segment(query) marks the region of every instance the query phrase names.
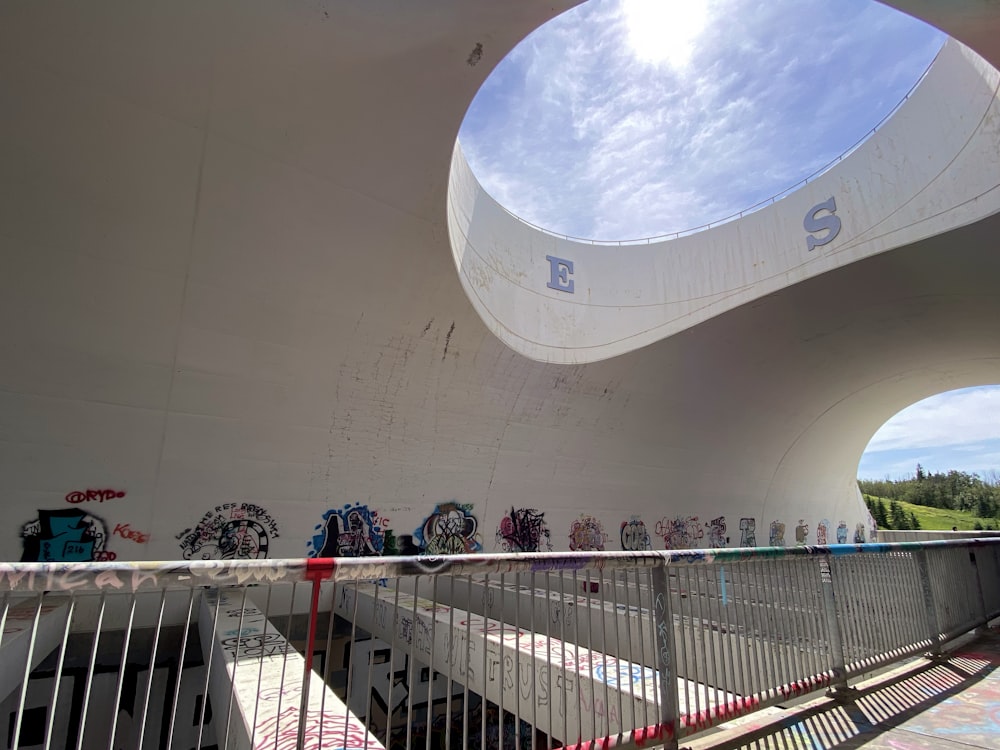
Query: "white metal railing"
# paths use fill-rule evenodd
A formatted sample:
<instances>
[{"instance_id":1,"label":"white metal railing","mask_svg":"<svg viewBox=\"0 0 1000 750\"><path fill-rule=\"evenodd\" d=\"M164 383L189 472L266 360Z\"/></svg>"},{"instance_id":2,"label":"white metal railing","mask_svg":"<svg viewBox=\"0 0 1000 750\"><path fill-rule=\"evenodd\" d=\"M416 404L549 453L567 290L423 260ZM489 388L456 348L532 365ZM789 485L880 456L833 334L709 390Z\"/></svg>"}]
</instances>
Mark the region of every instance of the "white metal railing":
<instances>
[{"instance_id":1,"label":"white metal railing","mask_svg":"<svg viewBox=\"0 0 1000 750\"><path fill-rule=\"evenodd\" d=\"M161 748L507 748L603 747L676 746L679 740L735 717L815 691L846 688L850 678L915 654L939 651L945 642L1000 615L1000 539L969 541L632 553L567 553L182 563L0 564L0 716L9 715L8 747Z\"/></svg>"}]
</instances>

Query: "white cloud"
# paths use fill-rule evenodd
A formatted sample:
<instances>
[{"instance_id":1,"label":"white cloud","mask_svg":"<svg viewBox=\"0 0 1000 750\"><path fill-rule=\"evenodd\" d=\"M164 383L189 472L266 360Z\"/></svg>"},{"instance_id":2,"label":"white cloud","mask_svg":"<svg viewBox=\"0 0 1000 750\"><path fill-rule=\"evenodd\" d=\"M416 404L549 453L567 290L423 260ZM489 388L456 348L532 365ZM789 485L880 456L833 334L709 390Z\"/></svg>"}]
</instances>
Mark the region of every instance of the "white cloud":
<instances>
[{"instance_id":1,"label":"white cloud","mask_svg":"<svg viewBox=\"0 0 1000 750\"><path fill-rule=\"evenodd\" d=\"M867 0L843 0L834 5L816 0L708 0L700 3L659 0L591 0L539 29L502 62L475 99L460 134L468 160L488 191L514 213L548 228L577 236L617 239L678 231L719 219L790 187L861 138L899 99L927 65L943 37L909 18ZM696 8L691 17L644 17L642 13Z\"/></svg>"},{"instance_id":2,"label":"white cloud","mask_svg":"<svg viewBox=\"0 0 1000 750\"><path fill-rule=\"evenodd\" d=\"M949 392L935 396L908 407L891 419L874 435L867 448L868 452L938 448L953 446L971 446L993 440L1000 440L1000 387L985 387Z\"/></svg>"}]
</instances>

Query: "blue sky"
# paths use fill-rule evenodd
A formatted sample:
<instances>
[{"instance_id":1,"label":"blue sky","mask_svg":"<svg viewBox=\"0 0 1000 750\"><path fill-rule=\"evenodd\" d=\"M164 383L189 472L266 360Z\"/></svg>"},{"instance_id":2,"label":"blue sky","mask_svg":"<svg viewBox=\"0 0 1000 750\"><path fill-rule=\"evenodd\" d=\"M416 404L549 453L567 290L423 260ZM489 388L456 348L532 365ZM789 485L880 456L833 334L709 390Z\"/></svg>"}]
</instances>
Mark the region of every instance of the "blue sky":
<instances>
[{"instance_id":1,"label":"blue sky","mask_svg":"<svg viewBox=\"0 0 1000 750\"><path fill-rule=\"evenodd\" d=\"M590 0L537 30L496 67L471 106L459 134L466 156L487 191L515 214L550 230L580 237L615 241L670 233L712 222L787 190L852 147L901 100L931 62L945 37L934 29L870 0ZM938 396L902 412L875 435L858 469L861 477L911 475L918 461L931 470L956 469L983 473L1000 468L1000 388L967 390Z\"/></svg>"}]
</instances>

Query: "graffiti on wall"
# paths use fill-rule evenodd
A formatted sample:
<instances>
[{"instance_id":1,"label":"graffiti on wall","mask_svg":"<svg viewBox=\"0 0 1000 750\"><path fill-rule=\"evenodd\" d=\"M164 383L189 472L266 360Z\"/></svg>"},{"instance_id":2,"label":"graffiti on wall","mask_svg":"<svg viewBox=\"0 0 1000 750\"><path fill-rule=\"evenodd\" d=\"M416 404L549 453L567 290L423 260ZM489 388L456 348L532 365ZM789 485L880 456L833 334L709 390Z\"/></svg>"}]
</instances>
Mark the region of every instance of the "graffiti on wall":
<instances>
[{"instance_id":1,"label":"graffiti on wall","mask_svg":"<svg viewBox=\"0 0 1000 750\"><path fill-rule=\"evenodd\" d=\"M650 537L646 526L639 516L634 515L627 521L623 521L621 525L620 537L622 549L626 551L644 551L652 549Z\"/></svg>"},{"instance_id":2,"label":"graffiti on wall","mask_svg":"<svg viewBox=\"0 0 1000 750\"><path fill-rule=\"evenodd\" d=\"M807 543L809 532L809 526L805 523L804 519L799 519L798 523L795 528L796 546L803 545Z\"/></svg>"},{"instance_id":3,"label":"graffiti on wall","mask_svg":"<svg viewBox=\"0 0 1000 750\"><path fill-rule=\"evenodd\" d=\"M728 546L729 539L726 535L727 527L725 516L720 516L704 524L708 530L709 544L710 548L722 548Z\"/></svg>"},{"instance_id":4,"label":"graffiti on wall","mask_svg":"<svg viewBox=\"0 0 1000 750\"><path fill-rule=\"evenodd\" d=\"M330 509L323 514L322 523L315 527L316 533L307 544L309 557L351 557L380 556L385 550L385 531L388 520L363 503L345 504L341 509Z\"/></svg>"},{"instance_id":5,"label":"graffiti on wall","mask_svg":"<svg viewBox=\"0 0 1000 750\"><path fill-rule=\"evenodd\" d=\"M830 525L830 521L824 518L818 523L816 533L818 545L827 545Z\"/></svg>"},{"instance_id":6,"label":"graffiti on wall","mask_svg":"<svg viewBox=\"0 0 1000 750\"><path fill-rule=\"evenodd\" d=\"M82 491L74 491L66 494L65 501L71 504L78 504L86 502L95 502L102 503L108 500L124 498L127 492L121 490L107 489L87 489Z\"/></svg>"},{"instance_id":7,"label":"graffiti on wall","mask_svg":"<svg viewBox=\"0 0 1000 750\"><path fill-rule=\"evenodd\" d=\"M482 550L478 528L478 520L472 513L473 505L452 501L436 505L434 510L414 532L414 541L422 555L444 555L476 553Z\"/></svg>"},{"instance_id":8,"label":"graffiti on wall","mask_svg":"<svg viewBox=\"0 0 1000 750\"><path fill-rule=\"evenodd\" d=\"M255 504L234 502L217 506L207 512L193 529L189 528L177 535L185 559L255 559L267 557L271 540L279 536L276 522L265 509Z\"/></svg>"},{"instance_id":9,"label":"graffiti on wall","mask_svg":"<svg viewBox=\"0 0 1000 750\"><path fill-rule=\"evenodd\" d=\"M588 514L581 514L579 518L572 523L569 534L569 550L574 551L604 551L607 538L601 522L593 516Z\"/></svg>"},{"instance_id":10,"label":"graffiti on wall","mask_svg":"<svg viewBox=\"0 0 1000 750\"><path fill-rule=\"evenodd\" d=\"M23 547L21 562L82 562L115 560L115 554L107 550L108 528L103 519L77 508L55 510L38 510L38 518L23 524L21 532Z\"/></svg>"},{"instance_id":11,"label":"graffiti on wall","mask_svg":"<svg viewBox=\"0 0 1000 750\"><path fill-rule=\"evenodd\" d=\"M657 522L655 529L656 534L662 538L666 549L673 550L697 548L699 540L704 537L704 530L697 516L689 517L678 516L674 518L664 518Z\"/></svg>"},{"instance_id":12,"label":"graffiti on wall","mask_svg":"<svg viewBox=\"0 0 1000 750\"><path fill-rule=\"evenodd\" d=\"M836 536L838 544L846 544L848 537L848 529L845 521L841 521L837 527Z\"/></svg>"},{"instance_id":13,"label":"graffiti on wall","mask_svg":"<svg viewBox=\"0 0 1000 750\"><path fill-rule=\"evenodd\" d=\"M755 518L751 517L744 517L740 519L740 530L741 534L740 547L756 547L755 524Z\"/></svg>"},{"instance_id":14,"label":"graffiti on wall","mask_svg":"<svg viewBox=\"0 0 1000 750\"><path fill-rule=\"evenodd\" d=\"M776 546L785 546L785 524L777 520L771 522L769 536L769 545L773 547Z\"/></svg>"},{"instance_id":15,"label":"graffiti on wall","mask_svg":"<svg viewBox=\"0 0 1000 750\"><path fill-rule=\"evenodd\" d=\"M503 516L499 524L496 534L496 541L502 550L508 552L535 552L552 550L551 535L544 518L544 512L531 508L513 508Z\"/></svg>"},{"instance_id":16,"label":"graffiti on wall","mask_svg":"<svg viewBox=\"0 0 1000 750\"><path fill-rule=\"evenodd\" d=\"M856 525L854 535L854 544L864 544L866 541L866 532L864 524L859 521Z\"/></svg>"}]
</instances>

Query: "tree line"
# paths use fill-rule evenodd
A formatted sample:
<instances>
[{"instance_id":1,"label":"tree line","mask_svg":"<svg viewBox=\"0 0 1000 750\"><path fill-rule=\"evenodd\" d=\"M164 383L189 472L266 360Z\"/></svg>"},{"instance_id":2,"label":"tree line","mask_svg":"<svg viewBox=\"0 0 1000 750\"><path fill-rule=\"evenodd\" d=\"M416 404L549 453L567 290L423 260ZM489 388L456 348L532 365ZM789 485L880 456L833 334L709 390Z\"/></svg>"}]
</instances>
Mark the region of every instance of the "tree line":
<instances>
[{"instance_id":1,"label":"tree line","mask_svg":"<svg viewBox=\"0 0 1000 750\"><path fill-rule=\"evenodd\" d=\"M894 480L858 480L858 486L863 495L870 496L866 500L879 528L920 528L911 524L918 520L911 514L912 518L902 518L908 514L898 505L898 501L930 507L972 512L976 516L989 519L1000 519L1000 475L994 471L989 472L985 479L974 473L955 471L929 473L918 463L914 478ZM888 507L884 502L878 503L877 498L884 498L890 501ZM884 527L880 515L887 521ZM896 523L910 524L901 526Z\"/></svg>"}]
</instances>

